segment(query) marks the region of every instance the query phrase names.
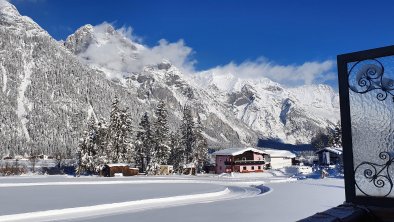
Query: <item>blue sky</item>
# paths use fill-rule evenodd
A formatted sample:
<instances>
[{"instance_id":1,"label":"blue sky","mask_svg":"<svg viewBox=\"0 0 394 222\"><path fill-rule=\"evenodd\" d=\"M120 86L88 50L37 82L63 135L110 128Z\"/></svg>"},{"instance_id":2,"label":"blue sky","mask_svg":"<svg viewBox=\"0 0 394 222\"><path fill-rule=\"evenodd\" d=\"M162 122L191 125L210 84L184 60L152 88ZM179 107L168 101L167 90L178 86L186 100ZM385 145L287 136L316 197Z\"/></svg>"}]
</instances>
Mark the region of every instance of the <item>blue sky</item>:
<instances>
[{"instance_id":1,"label":"blue sky","mask_svg":"<svg viewBox=\"0 0 394 222\"><path fill-rule=\"evenodd\" d=\"M160 39L165 39L170 42L176 42L180 39L184 40L186 45L195 52L191 55L196 61L195 70L204 70L219 66L225 66L231 62L239 66L246 61L253 62L264 60L276 65L296 67L309 62L323 63L327 61L334 61L331 72L335 72L335 59L338 54L383 46L392 45L394 41L394 2L386 1L336 1L296 0L282 1L224 0L220 1L196 0L153 1L101 0L89 1L69 0L65 1L55 0L13 0L12 3L17 7L21 14L29 16L50 33L55 39L64 39L79 27L88 23L98 25L105 21L112 23L118 28L124 26L133 28L133 34L141 38L143 43L149 46L155 46ZM330 78L319 80L335 86L336 79Z\"/></svg>"}]
</instances>

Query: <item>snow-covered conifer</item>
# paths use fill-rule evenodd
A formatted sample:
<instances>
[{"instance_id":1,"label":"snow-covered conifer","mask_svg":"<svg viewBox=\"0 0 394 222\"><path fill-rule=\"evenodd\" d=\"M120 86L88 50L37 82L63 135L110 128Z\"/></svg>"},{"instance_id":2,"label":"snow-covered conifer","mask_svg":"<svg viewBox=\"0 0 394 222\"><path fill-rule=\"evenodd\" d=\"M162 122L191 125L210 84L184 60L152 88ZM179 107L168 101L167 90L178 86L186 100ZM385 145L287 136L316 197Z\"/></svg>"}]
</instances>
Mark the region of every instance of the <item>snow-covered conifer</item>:
<instances>
[{"instance_id":1,"label":"snow-covered conifer","mask_svg":"<svg viewBox=\"0 0 394 222\"><path fill-rule=\"evenodd\" d=\"M130 139L132 130L131 127L131 120L130 116L127 112L127 109L122 110L119 106L119 101L116 96L112 104L112 108L110 116L110 121L108 131L108 137L107 154L109 158L109 162L116 163L130 160L127 156L131 149L131 143Z\"/></svg>"},{"instance_id":2,"label":"snow-covered conifer","mask_svg":"<svg viewBox=\"0 0 394 222\"><path fill-rule=\"evenodd\" d=\"M182 168L185 163L185 153L184 146L183 146L180 144L179 133L171 133L170 136L170 144L169 142L170 150L170 155L168 160L168 164L173 165L174 169L174 171L180 173L182 170Z\"/></svg>"},{"instance_id":3,"label":"snow-covered conifer","mask_svg":"<svg viewBox=\"0 0 394 222\"><path fill-rule=\"evenodd\" d=\"M135 143L134 162L135 160L136 165L142 172L146 171L148 167L151 168L151 164L152 154L154 150L153 147L153 141L152 136L151 125L148 114L146 111L143 116L142 115L141 120L139 124L140 129L138 130L136 138Z\"/></svg>"},{"instance_id":4,"label":"snow-covered conifer","mask_svg":"<svg viewBox=\"0 0 394 222\"><path fill-rule=\"evenodd\" d=\"M342 133L341 124L339 120L336 124L333 132L332 141L331 145L334 147L342 147Z\"/></svg>"},{"instance_id":5,"label":"snow-covered conifer","mask_svg":"<svg viewBox=\"0 0 394 222\"><path fill-rule=\"evenodd\" d=\"M96 167L99 163L98 156L97 142L96 144L97 138L97 129L95 123L93 119L91 119L88 124L88 129L80 140L80 142L77 150L78 164L76 171L77 174L79 175L83 173L92 174L98 172L96 171Z\"/></svg>"},{"instance_id":6,"label":"snow-covered conifer","mask_svg":"<svg viewBox=\"0 0 394 222\"><path fill-rule=\"evenodd\" d=\"M96 137L97 150L99 161L99 165L97 166L99 169L105 164L109 162L107 154L108 136L108 128L107 124L104 119L100 119L100 120L97 124L97 139Z\"/></svg>"},{"instance_id":7,"label":"snow-covered conifer","mask_svg":"<svg viewBox=\"0 0 394 222\"><path fill-rule=\"evenodd\" d=\"M156 111L155 109L156 119L154 126L154 136L153 134L155 160L159 165L162 164L167 164L168 159L170 154L169 139L169 130L167 122L167 112L164 101L162 99L157 106Z\"/></svg>"},{"instance_id":8,"label":"snow-covered conifer","mask_svg":"<svg viewBox=\"0 0 394 222\"><path fill-rule=\"evenodd\" d=\"M128 112L128 108L121 110L120 119L120 134L119 141L120 139L119 146L119 151L118 162L123 162L128 163L131 161L132 151L132 122L130 115Z\"/></svg>"},{"instance_id":9,"label":"snow-covered conifer","mask_svg":"<svg viewBox=\"0 0 394 222\"><path fill-rule=\"evenodd\" d=\"M184 146L185 154L185 159L186 163L190 163L193 162L193 148L195 147L195 143L196 137L195 139L194 123L191 109L189 106L185 106L183 110L183 114L182 123L180 128L181 134L181 145Z\"/></svg>"},{"instance_id":10,"label":"snow-covered conifer","mask_svg":"<svg viewBox=\"0 0 394 222\"><path fill-rule=\"evenodd\" d=\"M120 114L119 101L116 95L112 104L112 107L110 115L110 121L108 131L108 137L107 154L109 161L113 163L117 163L120 149L119 145L120 129L121 120L120 119Z\"/></svg>"},{"instance_id":11,"label":"snow-covered conifer","mask_svg":"<svg viewBox=\"0 0 394 222\"><path fill-rule=\"evenodd\" d=\"M200 173L204 164L208 159L208 143L206 139L203 135L202 132L203 128L200 117L201 116L197 115L197 122L195 126L195 147L193 151L193 157L196 167Z\"/></svg>"}]
</instances>

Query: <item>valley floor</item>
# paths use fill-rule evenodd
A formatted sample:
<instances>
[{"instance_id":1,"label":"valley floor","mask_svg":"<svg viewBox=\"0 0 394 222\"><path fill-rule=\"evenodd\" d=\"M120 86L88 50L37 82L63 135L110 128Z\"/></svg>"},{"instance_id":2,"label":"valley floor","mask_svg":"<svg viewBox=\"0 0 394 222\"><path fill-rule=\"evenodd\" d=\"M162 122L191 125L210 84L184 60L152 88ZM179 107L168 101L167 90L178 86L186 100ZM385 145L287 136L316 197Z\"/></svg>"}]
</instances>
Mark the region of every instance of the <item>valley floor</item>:
<instances>
[{"instance_id":1,"label":"valley floor","mask_svg":"<svg viewBox=\"0 0 394 222\"><path fill-rule=\"evenodd\" d=\"M272 172L266 173L229 176L208 175L194 176L144 176L105 178L99 177L37 176L4 177L0 178L0 221L112 221L216 221L295 221L343 203L344 199L344 190L343 179L332 178L299 180Z\"/></svg>"}]
</instances>

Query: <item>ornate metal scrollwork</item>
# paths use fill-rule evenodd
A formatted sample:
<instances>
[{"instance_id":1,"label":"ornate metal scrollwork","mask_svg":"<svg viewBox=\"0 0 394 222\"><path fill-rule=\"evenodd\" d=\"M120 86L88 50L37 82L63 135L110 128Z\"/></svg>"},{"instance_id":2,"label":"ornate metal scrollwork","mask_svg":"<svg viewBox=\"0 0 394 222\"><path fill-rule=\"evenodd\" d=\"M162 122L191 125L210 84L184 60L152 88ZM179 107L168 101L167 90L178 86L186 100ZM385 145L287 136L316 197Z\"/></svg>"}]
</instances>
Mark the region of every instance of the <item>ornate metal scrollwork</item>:
<instances>
[{"instance_id":1,"label":"ornate metal scrollwork","mask_svg":"<svg viewBox=\"0 0 394 222\"><path fill-rule=\"evenodd\" d=\"M371 192L377 193L372 189L380 189L381 196L385 197L389 195L393 188L393 182L390 174L389 167L393 164L394 160L394 154L390 152L381 152L378 157L385 162L382 164L378 164L370 162L363 162L356 167L355 170L356 181L356 186L364 195L368 196L372 196ZM357 176L361 176L361 181L357 181Z\"/></svg>"},{"instance_id":2,"label":"ornate metal scrollwork","mask_svg":"<svg viewBox=\"0 0 394 222\"><path fill-rule=\"evenodd\" d=\"M376 59L370 59L368 60L363 60L356 63L351 67L348 73L348 77L349 87L352 91L358 93L363 94L371 91L378 90L376 97L378 100L383 101L390 95L391 95L394 102L394 80L389 78L384 77L384 67L382 63Z\"/></svg>"}]
</instances>

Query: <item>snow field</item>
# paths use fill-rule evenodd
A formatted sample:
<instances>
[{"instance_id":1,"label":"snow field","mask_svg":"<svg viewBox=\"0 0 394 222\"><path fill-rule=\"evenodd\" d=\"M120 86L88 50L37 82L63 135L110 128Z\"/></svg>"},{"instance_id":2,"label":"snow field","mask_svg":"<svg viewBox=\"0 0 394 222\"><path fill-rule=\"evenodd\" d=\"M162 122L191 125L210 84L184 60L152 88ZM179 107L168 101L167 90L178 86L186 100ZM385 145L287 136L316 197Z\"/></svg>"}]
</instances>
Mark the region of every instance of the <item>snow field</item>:
<instances>
[{"instance_id":1,"label":"snow field","mask_svg":"<svg viewBox=\"0 0 394 222\"><path fill-rule=\"evenodd\" d=\"M75 178L55 176L25 178L16 180L8 179L0 179L0 196L5 196L3 192L11 192L10 196L14 196L17 200L9 203L15 203L24 198L30 198L43 206L30 208L24 211L19 209L24 207L23 204L15 204L8 210L0 211L0 221L50 221L54 220L81 221L129 221L131 217L136 221L194 221L212 221L217 220L224 221L261 221L261 219L273 221L295 221L343 203L344 199L344 188L342 179L313 179L297 180L283 176L251 175L239 178L237 174L230 178L209 175L191 176L148 177L144 176L117 178L85 177ZM43 193L49 196L56 192L60 193L58 197L48 197L42 204L40 201ZM85 200L75 200L66 193L72 193L77 197L85 195ZM104 191L109 195L98 198L94 197ZM60 198L57 205L52 201ZM28 197L32 193L37 193L32 196ZM25 207L32 203L28 202Z\"/></svg>"},{"instance_id":2,"label":"snow field","mask_svg":"<svg viewBox=\"0 0 394 222\"><path fill-rule=\"evenodd\" d=\"M46 210L24 213L19 213L0 216L0 221L20 221L31 220L38 221L65 220L88 217L94 217L111 214L128 213L161 208L165 208L199 203L210 203L220 201L253 197L259 195L263 192L269 192L268 188L263 186L249 187L228 186L224 187L220 186L222 190L213 192L209 192L187 195L178 195L166 197L142 199L138 200L111 203L107 204L100 204L88 206L50 210ZM60 182L22 183L12 183L0 184L2 188L10 188L21 189L29 187L33 188L36 187L47 186L51 187L55 186L67 186L59 189L67 189L66 187L71 186L75 187L87 185L111 185L111 187L117 189L116 185L133 184L162 184L164 190L172 187L170 186L163 186L169 184L182 184L209 183L208 181L186 180L162 180L123 181L94 181Z\"/></svg>"},{"instance_id":3,"label":"snow field","mask_svg":"<svg viewBox=\"0 0 394 222\"><path fill-rule=\"evenodd\" d=\"M97 205L84 207L70 208L55 210L42 211L27 213L8 215L0 216L0 221L24 221L28 220L43 221L50 221L54 219L59 220L78 218L84 217L95 216L110 214L114 214L122 212L134 212L143 210L174 206L184 205L207 201L216 201L221 198L229 198L231 191L227 188L222 191L210 193L178 196L162 198L158 198L141 200ZM238 194L233 196L238 197Z\"/></svg>"},{"instance_id":4,"label":"snow field","mask_svg":"<svg viewBox=\"0 0 394 222\"><path fill-rule=\"evenodd\" d=\"M131 213L119 214L93 218L76 219L76 221L93 222L100 222L109 221L113 222L128 221L136 221L153 222L160 221L183 222L219 221L234 222L244 221L253 222L269 221L282 222L293 222L342 204L344 200L344 188L343 179L329 178L324 179L309 179L297 181L281 183L265 183L271 190L263 195L258 195L253 197L206 203L198 203L191 205L178 206L171 208L162 208L151 211L142 211Z\"/></svg>"}]
</instances>

